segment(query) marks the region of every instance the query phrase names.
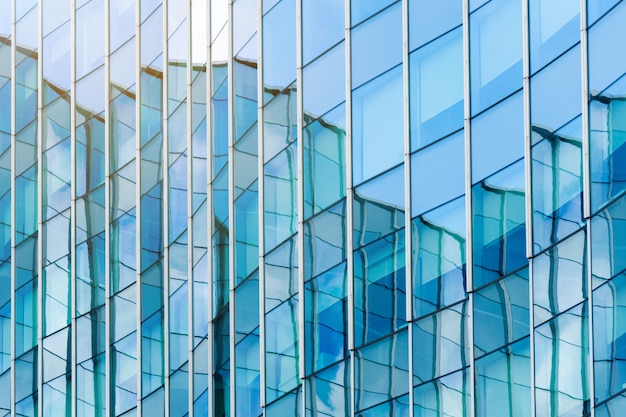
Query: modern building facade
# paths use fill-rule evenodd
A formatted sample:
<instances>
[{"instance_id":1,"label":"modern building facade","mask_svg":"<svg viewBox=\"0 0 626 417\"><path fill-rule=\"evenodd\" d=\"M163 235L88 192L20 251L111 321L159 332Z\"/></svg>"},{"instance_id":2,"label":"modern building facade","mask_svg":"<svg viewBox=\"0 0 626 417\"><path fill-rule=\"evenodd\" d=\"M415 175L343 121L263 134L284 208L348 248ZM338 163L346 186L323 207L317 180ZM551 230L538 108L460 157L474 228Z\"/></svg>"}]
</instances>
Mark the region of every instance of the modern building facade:
<instances>
[{"instance_id":1,"label":"modern building facade","mask_svg":"<svg viewBox=\"0 0 626 417\"><path fill-rule=\"evenodd\" d=\"M0 0L0 416L196 416L617 417L626 414L626 0Z\"/></svg>"}]
</instances>

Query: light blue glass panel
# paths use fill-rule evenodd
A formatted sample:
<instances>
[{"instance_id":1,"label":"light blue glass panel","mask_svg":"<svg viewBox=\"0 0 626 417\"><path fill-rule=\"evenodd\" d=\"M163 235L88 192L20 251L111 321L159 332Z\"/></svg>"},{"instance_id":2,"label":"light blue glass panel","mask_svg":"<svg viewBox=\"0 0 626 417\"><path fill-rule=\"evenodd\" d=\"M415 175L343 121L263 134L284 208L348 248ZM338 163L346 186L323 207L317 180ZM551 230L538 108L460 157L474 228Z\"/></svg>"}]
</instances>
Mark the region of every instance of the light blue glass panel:
<instances>
[{"instance_id":1,"label":"light blue glass panel","mask_svg":"<svg viewBox=\"0 0 626 417\"><path fill-rule=\"evenodd\" d=\"M282 0L263 17L263 78L264 90L274 95L290 85L296 78L296 6L294 0ZM269 101L266 96L265 102Z\"/></svg>"},{"instance_id":2,"label":"light blue glass panel","mask_svg":"<svg viewBox=\"0 0 626 417\"><path fill-rule=\"evenodd\" d=\"M343 41L341 43L305 67L303 71L303 104L305 117L316 118L321 116L345 100L345 91L346 87L345 72L345 45ZM321 30L317 27L316 31Z\"/></svg>"},{"instance_id":3,"label":"light blue glass panel","mask_svg":"<svg viewBox=\"0 0 626 417\"><path fill-rule=\"evenodd\" d=\"M83 6L77 9L76 14L76 78L79 79L91 71L104 63L104 50L105 38L101 35L105 33L104 28L105 21L104 16L105 9L103 0L91 0Z\"/></svg>"},{"instance_id":4,"label":"light blue glass panel","mask_svg":"<svg viewBox=\"0 0 626 417\"><path fill-rule=\"evenodd\" d=\"M70 34L71 29L70 22L66 22L64 25L48 35L43 40L43 79L48 83L50 83L52 88L58 88L57 93L70 90L71 46ZM44 1L43 5L53 3L58 7L58 2ZM46 16L44 16L44 26L46 21ZM69 12L67 17L69 20Z\"/></svg>"},{"instance_id":5,"label":"light blue glass panel","mask_svg":"<svg viewBox=\"0 0 626 417\"><path fill-rule=\"evenodd\" d=\"M256 274L246 280L235 289L235 330L236 334L235 341L239 342L249 334L259 327L259 282L258 275Z\"/></svg>"},{"instance_id":6,"label":"light blue glass panel","mask_svg":"<svg viewBox=\"0 0 626 417\"><path fill-rule=\"evenodd\" d=\"M169 414L172 417L182 417L188 415L189 403L189 381L188 364L185 364L185 366L170 376L170 380L169 405L170 405Z\"/></svg>"},{"instance_id":7,"label":"light blue glass panel","mask_svg":"<svg viewBox=\"0 0 626 417\"><path fill-rule=\"evenodd\" d=\"M301 388L299 388L282 397L277 401L270 404L265 407L265 417L281 417L286 416L301 417L302 397L302 392Z\"/></svg>"},{"instance_id":8,"label":"light blue glass panel","mask_svg":"<svg viewBox=\"0 0 626 417\"><path fill-rule=\"evenodd\" d=\"M411 145L411 150L415 150L432 142L454 131L463 127L463 101L464 88L462 29L459 27L411 53L409 57L410 73L409 77Z\"/></svg>"},{"instance_id":9,"label":"light blue glass panel","mask_svg":"<svg viewBox=\"0 0 626 417\"><path fill-rule=\"evenodd\" d=\"M99 118L91 118L90 120L76 128L76 195L79 196L96 188L104 183L105 179L105 143L104 120Z\"/></svg>"},{"instance_id":10,"label":"light blue glass panel","mask_svg":"<svg viewBox=\"0 0 626 417\"><path fill-rule=\"evenodd\" d=\"M557 244L533 259L533 274L536 279L533 280L534 306L534 323L539 324L564 311L587 298L586 274L587 268L586 234L584 229Z\"/></svg>"},{"instance_id":11,"label":"light blue glass panel","mask_svg":"<svg viewBox=\"0 0 626 417\"><path fill-rule=\"evenodd\" d=\"M303 130L304 144L304 212L306 218L324 209L345 196L345 160L346 156L345 149L345 105L343 104L322 118L307 125Z\"/></svg>"},{"instance_id":12,"label":"light blue glass panel","mask_svg":"<svg viewBox=\"0 0 626 417\"><path fill-rule=\"evenodd\" d=\"M475 293L473 318L474 322L474 341L475 357L479 357L528 335L530 319L528 267L503 279ZM537 275L536 281L543 279L542 275Z\"/></svg>"},{"instance_id":13,"label":"light blue glass panel","mask_svg":"<svg viewBox=\"0 0 626 417\"><path fill-rule=\"evenodd\" d=\"M485 109L514 91L522 87L522 17L521 2L514 0L493 0L470 14L470 63L471 111L474 115Z\"/></svg>"},{"instance_id":14,"label":"light blue glass panel","mask_svg":"<svg viewBox=\"0 0 626 417\"><path fill-rule=\"evenodd\" d=\"M592 212L596 210L619 195L626 187L626 164L622 164L626 157L626 116L626 75L622 77L601 93L591 95L591 100L589 105L590 131L591 195Z\"/></svg>"},{"instance_id":15,"label":"light blue glass panel","mask_svg":"<svg viewBox=\"0 0 626 417\"><path fill-rule=\"evenodd\" d=\"M37 337L37 316L38 312L37 293L37 280L36 278L31 281L26 283L15 291L15 341L15 355L19 356L36 345Z\"/></svg>"},{"instance_id":16,"label":"light blue glass panel","mask_svg":"<svg viewBox=\"0 0 626 417\"><path fill-rule=\"evenodd\" d=\"M441 35L449 31L462 23L462 19L463 5L461 0L442 0L433 2L428 0L409 0L409 47L411 51L435 39Z\"/></svg>"},{"instance_id":17,"label":"light blue glass panel","mask_svg":"<svg viewBox=\"0 0 626 417\"><path fill-rule=\"evenodd\" d=\"M588 348L589 340L587 322L587 308L586 303L582 303L550 321L535 329L534 349L536 415L546 416L550 415L563 416L585 415L589 408L589 394L587 366Z\"/></svg>"},{"instance_id":18,"label":"light blue glass panel","mask_svg":"<svg viewBox=\"0 0 626 417\"><path fill-rule=\"evenodd\" d=\"M623 414L626 410L626 396L622 395L616 397L605 403L600 406L595 406L595 417L611 417Z\"/></svg>"},{"instance_id":19,"label":"light blue glass panel","mask_svg":"<svg viewBox=\"0 0 626 417\"><path fill-rule=\"evenodd\" d=\"M15 183L16 225L15 223L16 235L16 244L35 232L37 228L37 181L36 166L34 166L15 179Z\"/></svg>"},{"instance_id":20,"label":"light blue glass panel","mask_svg":"<svg viewBox=\"0 0 626 417\"><path fill-rule=\"evenodd\" d=\"M346 416L350 414L350 396L349 392L350 370L349 362L344 361L310 378L308 381L306 393L306 401L307 413L317 416L337 416L342 415Z\"/></svg>"},{"instance_id":21,"label":"light blue glass panel","mask_svg":"<svg viewBox=\"0 0 626 417\"><path fill-rule=\"evenodd\" d=\"M189 318L188 314L189 294L188 295L189 287L188 282L185 282L180 285L181 280L175 279L170 275L169 317L169 347L170 373L181 367L188 359L188 340ZM172 286L177 286L176 291L172 293ZM181 245L186 251L187 247Z\"/></svg>"},{"instance_id":22,"label":"light blue glass panel","mask_svg":"<svg viewBox=\"0 0 626 417\"><path fill-rule=\"evenodd\" d=\"M413 316L416 318L463 299L466 295L465 281L466 271L466 236L465 198L462 197L415 218L412 223L413 250L412 254L413 300Z\"/></svg>"},{"instance_id":23,"label":"light blue glass panel","mask_svg":"<svg viewBox=\"0 0 626 417\"><path fill-rule=\"evenodd\" d=\"M626 382L626 274L621 274L593 291L593 299L594 380L595 403L601 402L622 391Z\"/></svg>"},{"instance_id":24,"label":"light blue glass panel","mask_svg":"<svg viewBox=\"0 0 626 417\"><path fill-rule=\"evenodd\" d=\"M268 312L294 295L298 292L298 249L296 236L284 243L265 257L265 312Z\"/></svg>"},{"instance_id":25,"label":"light blue glass panel","mask_svg":"<svg viewBox=\"0 0 626 417\"><path fill-rule=\"evenodd\" d=\"M296 90L290 88L280 94L265 107L264 114L264 162L267 162L275 156L289 144L297 139L297 95Z\"/></svg>"},{"instance_id":26,"label":"light blue glass panel","mask_svg":"<svg viewBox=\"0 0 626 417\"><path fill-rule=\"evenodd\" d=\"M35 235L20 243L15 249L15 273L16 287L19 288L25 283L36 277L38 272L39 258L37 254L37 236Z\"/></svg>"},{"instance_id":27,"label":"light blue glass panel","mask_svg":"<svg viewBox=\"0 0 626 417\"><path fill-rule=\"evenodd\" d=\"M409 391L409 367L408 332L405 330L356 351L355 356L356 361L355 366L355 410L362 410L404 394Z\"/></svg>"},{"instance_id":28,"label":"light blue glass panel","mask_svg":"<svg viewBox=\"0 0 626 417\"><path fill-rule=\"evenodd\" d=\"M580 48L576 46L531 78L531 121L533 129L540 128L549 131L554 131L569 121L581 112L581 73L577 69L581 63Z\"/></svg>"},{"instance_id":29,"label":"light blue glass panel","mask_svg":"<svg viewBox=\"0 0 626 417\"><path fill-rule=\"evenodd\" d=\"M142 334L141 347L142 358L141 359L141 395L145 396L151 393L164 384L165 368L163 316L163 310L161 309L142 322L141 327ZM150 292L146 291L144 285L142 297L145 298L150 296Z\"/></svg>"},{"instance_id":30,"label":"light blue glass panel","mask_svg":"<svg viewBox=\"0 0 626 417\"><path fill-rule=\"evenodd\" d=\"M535 72L555 58L580 39L580 19L579 14L580 2L565 0L530 0L529 5L529 18L530 56L531 74ZM576 73L575 68L579 67L581 61L577 61L576 65L568 66L568 70L561 72L561 76L569 75L569 73Z\"/></svg>"},{"instance_id":31,"label":"light blue glass panel","mask_svg":"<svg viewBox=\"0 0 626 417\"><path fill-rule=\"evenodd\" d=\"M257 120L258 113L257 96L257 73L256 62L251 62L240 59L235 59L233 65L234 76L235 106L234 119L235 123L234 132L234 141L239 140L242 136L248 132L251 127Z\"/></svg>"},{"instance_id":32,"label":"light blue glass panel","mask_svg":"<svg viewBox=\"0 0 626 417\"><path fill-rule=\"evenodd\" d=\"M21 401L31 394L37 391L38 380L37 363L37 348L35 348L20 356L15 359L15 395L16 403ZM21 414L24 415L36 415L36 412L31 411ZM20 405L16 404L16 412L19 413ZM29 408L26 404L22 404L23 408ZM31 401L26 401L27 403Z\"/></svg>"},{"instance_id":33,"label":"light blue glass panel","mask_svg":"<svg viewBox=\"0 0 626 417\"><path fill-rule=\"evenodd\" d=\"M520 92L486 112L477 117L472 121L471 142L472 168L472 180L473 184L511 164L524 156L523 97Z\"/></svg>"},{"instance_id":34,"label":"light blue glass panel","mask_svg":"<svg viewBox=\"0 0 626 417\"><path fill-rule=\"evenodd\" d=\"M43 268L43 279L44 293L43 304L44 318L42 323L44 336L48 335L71 323L70 298L70 272L69 255Z\"/></svg>"},{"instance_id":35,"label":"light blue glass panel","mask_svg":"<svg viewBox=\"0 0 626 417\"><path fill-rule=\"evenodd\" d=\"M402 62L402 43L401 4L398 3L352 31L351 60L358 65L352 65L352 88L355 89L370 80L394 67ZM365 0L360 3L375 4L376 2L369 0ZM387 126L391 124L389 120Z\"/></svg>"},{"instance_id":36,"label":"light blue glass panel","mask_svg":"<svg viewBox=\"0 0 626 417\"><path fill-rule=\"evenodd\" d=\"M372 341L389 334L406 324L406 292L404 230L395 233L387 236L359 250L354 253L355 329L355 342L357 346Z\"/></svg>"},{"instance_id":37,"label":"light blue glass panel","mask_svg":"<svg viewBox=\"0 0 626 417\"><path fill-rule=\"evenodd\" d=\"M105 417L105 398L106 376L105 360L104 353L94 358L81 363L77 365L76 376L77 380L76 409L78 415L87 415L101 417Z\"/></svg>"},{"instance_id":38,"label":"light blue glass panel","mask_svg":"<svg viewBox=\"0 0 626 417\"><path fill-rule=\"evenodd\" d=\"M262 414L260 402L260 395L261 391L260 382L260 366L259 339L258 330L255 333L250 335L237 344L235 348L236 368L236 411L238 415L253 416L257 416ZM258 311L254 314L258 314Z\"/></svg>"},{"instance_id":39,"label":"light blue glass panel","mask_svg":"<svg viewBox=\"0 0 626 417\"><path fill-rule=\"evenodd\" d=\"M76 347L76 354L77 362L81 363L92 358L97 362L99 359L97 355L104 354L106 342L106 332L107 320L104 307L100 307L80 317L76 320L77 332L81 337L77 338Z\"/></svg>"},{"instance_id":40,"label":"light blue glass panel","mask_svg":"<svg viewBox=\"0 0 626 417\"><path fill-rule=\"evenodd\" d=\"M433 381L414 388L414 417L464 416L471 414L470 398L469 393L471 380L469 372L465 369Z\"/></svg>"},{"instance_id":41,"label":"light blue glass panel","mask_svg":"<svg viewBox=\"0 0 626 417\"><path fill-rule=\"evenodd\" d=\"M583 188L582 177L582 147L581 138L582 133L581 119L580 116L553 134L533 127L533 135L545 137L531 148L532 162L533 248L534 253L542 250L578 229L582 224L582 192Z\"/></svg>"},{"instance_id":42,"label":"light blue glass panel","mask_svg":"<svg viewBox=\"0 0 626 417\"><path fill-rule=\"evenodd\" d=\"M366 19L380 10L392 3L395 0L353 0L351 3L351 26L355 26L360 22Z\"/></svg>"},{"instance_id":43,"label":"light blue glass panel","mask_svg":"<svg viewBox=\"0 0 626 417\"><path fill-rule=\"evenodd\" d=\"M616 4L620 2L620 0L586 0L587 14L587 20L589 27L593 24L601 17L610 9Z\"/></svg>"},{"instance_id":44,"label":"light blue glass panel","mask_svg":"<svg viewBox=\"0 0 626 417\"><path fill-rule=\"evenodd\" d=\"M136 219L134 210L122 216L110 225L110 249L111 295L133 283L136 279L137 260L136 247Z\"/></svg>"},{"instance_id":45,"label":"light blue glass panel","mask_svg":"<svg viewBox=\"0 0 626 417\"><path fill-rule=\"evenodd\" d=\"M354 192L353 225L354 247L357 248L404 227L404 187L403 164L395 169L386 173L371 181L358 187Z\"/></svg>"},{"instance_id":46,"label":"light blue glass panel","mask_svg":"<svg viewBox=\"0 0 626 417\"><path fill-rule=\"evenodd\" d=\"M11 355L12 347L11 332L12 324L11 320L12 314L12 310L10 281L11 265L10 260L6 260L1 263L0 270L0 373L4 373L11 365ZM0 399L0 410L3 403ZM0 380L3 378L0 375Z\"/></svg>"},{"instance_id":47,"label":"light blue glass panel","mask_svg":"<svg viewBox=\"0 0 626 417\"><path fill-rule=\"evenodd\" d=\"M270 402L285 394L297 386L299 381L299 366L298 343L302 343L297 339L298 320L298 297L297 294L265 315L265 333L266 400Z\"/></svg>"},{"instance_id":48,"label":"light blue glass panel","mask_svg":"<svg viewBox=\"0 0 626 417\"><path fill-rule=\"evenodd\" d=\"M111 0L109 3L110 46L110 51L114 51L122 44L135 35L136 23L135 21L136 17L136 0Z\"/></svg>"},{"instance_id":49,"label":"light blue glass panel","mask_svg":"<svg viewBox=\"0 0 626 417\"><path fill-rule=\"evenodd\" d=\"M119 415L137 406L137 334L133 332L125 338L117 342L111 346L111 401L113 405L112 409L115 413L115 415Z\"/></svg>"},{"instance_id":50,"label":"light blue glass panel","mask_svg":"<svg viewBox=\"0 0 626 417\"><path fill-rule=\"evenodd\" d=\"M626 3L622 2L608 14L589 29L588 34L589 89L592 96L603 90L618 78L624 74L626 67L626 55L620 53L620 44L617 40L626 38L626 27L623 23L626 19Z\"/></svg>"},{"instance_id":51,"label":"light blue glass panel","mask_svg":"<svg viewBox=\"0 0 626 417\"><path fill-rule=\"evenodd\" d=\"M186 151L174 161L169 160L171 164L168 170L169 184L168 183L169 201L169 208L168 206L169 216L168 241L171 242L179 237L187 229L188 211L188 201L187 197L188 191L187 177L188 171L188 154Z\"/></svg>"},{"instance_id":52,"label":"light blue glass panel","mask_svg":"<svg viewBox=\"0 0 626 417\"><path fill-rule=\"evenodd\" d=\"M476 417L528 417L532 415L531 406L530 349L529 337L512 345L503 348L477 361L475 369L476 379L475 385L476 401Z\"/></svg>"},{"instance_id":53,"label":"light blue glass panel","mask_svg":"<svg viewBox=\"0 0 626 417\"><path fill-rule=\"evenodd\" d=\"M599 213L591 219L591 264L594 288L595 287L615 276L626 269L626 197L622 197L607 208Z\"/></svg>"},{"instance_id":54,"label":"light blue glass panel","mask_svg":"<svg viewBox=\"0 0 626 417\"><path fill-rule=\"evenodd\" d=\"M112 172L123 166L135 157L136 145L136 139L135 98L129 94L121 94L111 103L110 110L110 168Z\"/></svg>"},{"instance_id":55,"label":"light blue glass panel","mask_svg":"<svg viewBox=\"0 0 626 417\"><path fill-rule=\"evenodd\" d=\"M212 133L211 138L213 166L213 170L211 178L215 178L225 165L228 159L228 84L225 78L215 86L215 93L211 101L211 129ZM214 66L213 73L214 83L219 81L216 78L221 75L221 70L226 68L221 66L218 67Z\"/></svg>"},{"instance_id":56,"label":"light blue glass panel","mask_svg":"<svg viewBox=\"0 0 626 417\"><path fill-rule=\"evenodd\" d=\"M347 322L348 317L347 304L347 290L346 265L344 263L308 282L305 289L305 338L307 342L306 357L306 373L310 374L344 358L348 353Z\"/></svg>"},{"instance_id":57,"label":"light blue glass panel","mask_svg":"<svg viewBox=\"0 0 626 417\"><path fill-rule=\"evenodd\" d=\"M265 165L264 172L265 177L264 192L265 224L265 250L268 251L296 232L298 218L297 217L297 166L296 143L294 143Z\"/></svg>"},{"instance_id":58,"label":"light blue glass panel","mask_svg":"<svg viewBox=\"0 0 626 417\"><path fill-rule=\"evenodd\" d=\"M413 324L413 345L420 348L413 351L413 385L431 380L468 366L470 347L468 337L468 304L466 300L460 303L445 309L418 321Z\"/></svg>"},{"instance_id":59,"label":"light blue glass panel","mask_svg":"<svg viewBox=\"0 0 626 417\"><path fill-rule=\"evenodd\" d=\"M394 399L362 411L357 415L360 417L408 417L410 408L409 399L408 394Z\"/></svg>"},{"instance_id":60,"label":"light blue glass panel","mask_svg":"<svg viewBox=\"0 0 626 417\"><path fill-rule=\"evenodd\" d=\"M165 417L166 413L164 404L165 400L165 390L163 386L162 386L146 397L142 398L142 417Z\"/></svg>"},{"instance_id":61,"label":"light blue glass panel","mask_svg":"<svg viewBox=\"0 0 626 417\"><path fill-rule=\"evenodd\" d=\"M345 250L347 234L345 222L345 203L343 201L305 223L304 229L305 233L304 243L305 247L305 279L309 279L335 266L346 258Z\"/></svg>"},{"instance_id":62,"label":"light blue glass panel","mask_svg":"<svg viewBox=\"0 0 626 417\"><path fill-rule=\"evenodd\" d=\"M69 326L53 334L46 337L42 340L43 348L43 381L47 382L64 374L71 366L71 357L72 353L71 342L71 333Z\"/></svg>"},{"instance_id":63,"label":"light blue glass panel","mask_svg":"<svg viewBox=\"0 0 626 417\"><path fill-rule=\"evenodd\" d=\"M344 28L345 24L344 11L344 3L333 0L303 0L302 5L302 37L303 61L305 65L320 54L328 49L344 38Z\"/></svg>"},{"instance_id":64,"label":"light blue glass panel","mask_svg":"<svg viewBox=\"0 0 626 417\"><path fill-rule=\"evenodd\" d=\"M235 241L236 248L235 277L237 283L240 282L252 273L259 266L258 207L258 196L257 183L256 181L251 185L250 189L245 191L235 202Z\"/></svg>"},{"instance_id":65,"label":"light blue glass panel","mask_svg":"<svg viewBox=\"0 0 626 417\"><path fill-rule=\"evenodd\" d=\"M464 194L465 190L465 172L464 135L462 131L430 146L412 155L411 160L411 182L412 216L419 215L450 201Z\"/></svg>"},{"instance_id":66,"label":"light blue glass panel","mask_svg":"<svg viewBox=\"0 0 626 417\"><path fill-rule=\"evenodd\" d=\"M0 389L4 392L11 392L11 372L12 371L8 370L0 374ZM4 416L10 416L11 404L11 400L10 395L5 395L0 398L0 412L4 413Z\"/></svg>"},{"instance_id":67,"label":"light blue glass panel","mask_svg":"<svg viewBox=\"0 0 626 417\"><path fill-rule=\"evenodd\" d=\"M71 163L69 165L71 141L67 139L44 153L42 162L44 171L42 180L44 185L43 196L43 214L44 220L51 218L69 207L71 198Z\"/></svg>"}]
</instances>

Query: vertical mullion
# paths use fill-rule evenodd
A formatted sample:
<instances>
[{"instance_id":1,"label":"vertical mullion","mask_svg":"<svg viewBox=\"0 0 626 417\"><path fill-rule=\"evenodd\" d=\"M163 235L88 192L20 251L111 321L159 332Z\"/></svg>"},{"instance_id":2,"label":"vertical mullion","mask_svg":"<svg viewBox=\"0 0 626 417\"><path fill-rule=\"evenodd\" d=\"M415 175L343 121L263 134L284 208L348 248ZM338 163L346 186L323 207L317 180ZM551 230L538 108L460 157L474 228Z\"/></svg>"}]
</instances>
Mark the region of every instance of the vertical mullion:
<instances>
[{"instance_id":1,"label":"vertical mullion","mask_svg":"<svg viewBox=\"0 0 626 417\"><path fill-rule=\"evenodd\" d=\"M15 388L16 376L15 366L16 364L16 309L16 244L16 180L16 2L18 0L11 0L11 65L10 69L11 73L11 137L11 173L10 177L11 183L11 210L10 214L11 218L11 286L11 345L10 349L11 353L10 398L10 403L11 417L15 417L15 408L16 392Z\"/></svg>"},{"instance_id":2,"label":"vertical mullion","mask_svg":"<svg viewBox=\"0 0 626 417\"><path fill-rule=\"evenodd\" d=\"M141 4L140 0L136 0L136 60L137 64L136 73L136 99L135 104L136 138L136 193L135 197L136 205L136 222L135 224L137 237L135 246L136 274L136 344L137 388L137 417L141 417L143 413L142 388L142 319L141 302L143 293L142 288L142 242L141 237L142 229L141 225L142 215L142 208L141 193L142 185L141 170L142 166L141 149L141 139L142 135L141 118L141 111L142 101L141 97L142 87L141 39L142 38L141 15Z\"/></svg>"},{"instance_id":3,"label":"vertical mullion","mask_svg":"<svg viewBox=\"0 0 626 417\"><path fill-rule=\"evenodd\" d=\"M403 125L404 141L404 185L405 221L405 280L406 302L405 315L408 325L407 329L408 375L408 392L409 406L408 417L414 417L413 368L413 362L412 358L413 346L413 312L412 259L412 226L411 181L411 151L409 97L409 25L408 18L409 12L408 5L408 1L403 1L401 6L402 8L402 42L403 88L403 101L404 121Z\"/></svg>"},{"instance_id":4,"label":"vertical mullion","mask_svg":"<svg viewBox=\"0 0 626 417\"><path fill-rule=\"evenodd\" d=\"M163 141L163 179L162 194L163 198L162 203L162 214L163 248L163 288L161 289L163 300L163 316L162 327L163 331L164 395L164 416L170 416L170 357L169 303L170 255L169 222L170 205L169 158L169 90L168 86L169 72L169 29L168 25L169 15L169 0L163 0L163 40L162 38L163 46L162 111L163 129L162 133Z\"/></svg>"},{"instance_id":5,"label":"vertical mullion","mask_svg":"<svg viewBox=\"0 0 626 417\"><path fill-rule=\"evenodd\" d=\"M235 121L234 114L235 108L234 101L234 74L233 51L233 32L234 28L233 19L233 0L228 0L228 56L227 60L228 84L228 155L227 159L228 163L227 169L228 183L228 239L229 243L228 250L228 261L229 265L228 272L228 292L229 350L229 406L231 414L234 412L236 391L235 384L236 371L235 366L235 298L234 294L235 280L235 228L236 224L235 220L234 201L235 194L234 189L234 125Z\"/></svg>"},{"instance_id":6,"label":"vertical mullion","mask_svg":"<svg viewBox=\"0 0 626 417\"><path fill-rule=\"evenodd\" d=\"M37 326L37 387L38 391L37 400L37 412L43 413L43 338L44 334L43 329L44 286L43 267L43 242L44 238L43 215L43 137L42 131L43 121L43 43L42 37L43 17L43 8L40 1L37 5L38 11L37 29L37 77L37 170L37 242ZM72 164L72 170L74 170L74 164ZM71 199L74 200L73 194Z\"/></svg>"},{"instance_id":7,"label":"vertical mullion","mask_svg":"<svg viewBox=\"0 0 626 417\"><path fill-rule=\"evenodd\" d=\"M355 416L355 376L356 372L355 353L355 322L354 309L355 305L354 274L354 261L353 206L353 197L354 191L352 177L352 94L352 82L351 71L352 67L351 56L351 13L350 0L345 0L345 55L346 63L345 67L346 87L346 129L345 142L346 155L345 163L346 185L346 222L347 238L346 245L347 263L346 268L347 272L348 308L348 347L350 358L350 414Z\"/></svg>"},{"instance_id":8,"label":"vertical mullion","mask_svg":"<svg viewBox=\"0 0 626 417\"><path fill-rule=\"evenodd\" d=\"M191 4L193 0L186 0L187 29L187 69L186 73L187 81L187 118L186 122L187 126L186 130L187 152L187 218L188 242L187 247L188 253L187 274L188 296L187 315L188 363L187 367L188 371L188 402L188 417L194 417L194 366L193 352L195 336L193 331L194 321L193 309L194 293L194 278L193 269L194 253L193 212L193 166L194 157L192 137L192 126L193 100L192 91L193 59L192 44L193 40L192 23L192 8Z\"/></svg>"}]
</instances>

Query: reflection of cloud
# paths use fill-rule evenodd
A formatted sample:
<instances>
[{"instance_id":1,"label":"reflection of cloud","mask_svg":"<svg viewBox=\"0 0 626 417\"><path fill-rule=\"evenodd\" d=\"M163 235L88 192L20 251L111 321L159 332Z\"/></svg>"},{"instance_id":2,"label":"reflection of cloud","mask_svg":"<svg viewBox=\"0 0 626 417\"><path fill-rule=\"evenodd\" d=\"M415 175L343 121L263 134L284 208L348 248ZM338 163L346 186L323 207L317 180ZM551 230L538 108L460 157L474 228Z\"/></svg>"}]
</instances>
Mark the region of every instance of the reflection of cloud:
<instances>
[{"instance_id":1,"label":"reflection of cloud","mask_svg":"<svg viewBox=\"0 0 626 417\"><path fill-rule=\"evenodd\" d=\"M204 64L207 60L206 40L208 36L207 29L208 14L206 0L196 0L192 2L191 18L192 26L191 41L192 64Z\"/></svg>"}]
</instances>

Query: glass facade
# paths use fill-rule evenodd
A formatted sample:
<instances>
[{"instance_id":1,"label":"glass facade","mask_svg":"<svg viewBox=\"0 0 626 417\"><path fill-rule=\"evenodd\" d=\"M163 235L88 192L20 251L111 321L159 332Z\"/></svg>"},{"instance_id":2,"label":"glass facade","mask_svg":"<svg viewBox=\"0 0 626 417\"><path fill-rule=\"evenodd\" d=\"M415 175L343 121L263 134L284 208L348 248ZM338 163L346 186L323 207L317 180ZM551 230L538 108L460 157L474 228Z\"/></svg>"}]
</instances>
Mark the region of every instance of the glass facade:
<instances>
[{"instance_id":1,"label":"glass facade","mask_svg":"<svg viewBox=\"0 0 626 417\"><path fill-rule=\"evenodd\" d=\"M626 0L0 0L0 416L213 417L355 416L364 417L614 417L626 413Z\"/></svg>"}]
</instances>

